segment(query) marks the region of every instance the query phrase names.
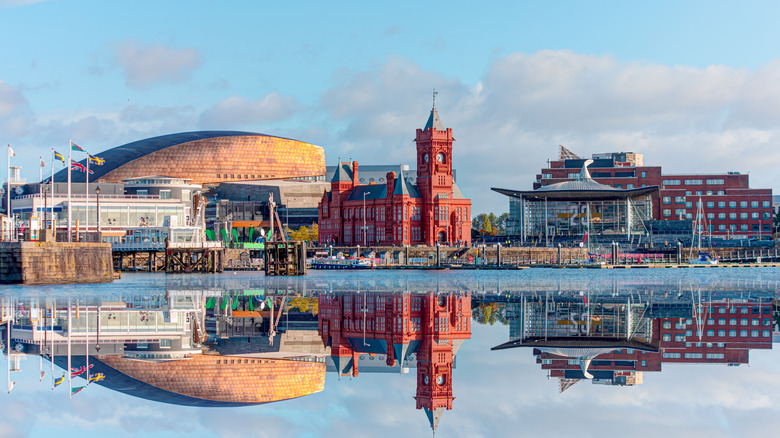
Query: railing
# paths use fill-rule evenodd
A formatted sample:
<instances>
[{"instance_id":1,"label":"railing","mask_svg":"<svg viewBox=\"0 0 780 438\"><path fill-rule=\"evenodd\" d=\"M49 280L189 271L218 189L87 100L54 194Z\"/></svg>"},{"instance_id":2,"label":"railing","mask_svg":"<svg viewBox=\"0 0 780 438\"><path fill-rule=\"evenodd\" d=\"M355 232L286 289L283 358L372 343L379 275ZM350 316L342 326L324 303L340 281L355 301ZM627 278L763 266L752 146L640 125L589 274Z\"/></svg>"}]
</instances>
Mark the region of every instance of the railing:
<instances>
[{"instance_id":1,"label":"railing","mask_svg":"<svg viewBox=\"0 0 780 438\"><path fill-rule=\"evenodd\" d=\"M115 243L112 243L112 249L116 251L124 250L127 251L154 251L167 249L166 248L165 242L119 242ZM196 242L169 242L167 248L172 249L202 249L206 248L211 249L216 249L223 248L222 242L214 241L207 241L202 243Z\"/></svg>"}]
</instances>

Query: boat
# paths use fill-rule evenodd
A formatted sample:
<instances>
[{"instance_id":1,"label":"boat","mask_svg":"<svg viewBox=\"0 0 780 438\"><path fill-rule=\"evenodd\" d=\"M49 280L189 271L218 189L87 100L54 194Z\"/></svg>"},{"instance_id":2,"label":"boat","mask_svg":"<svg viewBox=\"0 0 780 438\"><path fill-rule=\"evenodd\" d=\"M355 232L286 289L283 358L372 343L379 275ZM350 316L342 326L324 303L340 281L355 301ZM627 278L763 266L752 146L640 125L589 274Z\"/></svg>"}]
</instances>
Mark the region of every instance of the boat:
<instances>
[{"instance_id":1,"label":"boat","mask_svg":"<svg viewBox=\"0 0 780 438\"><path fill-rule=\"evenodd\" d=\"M376 266L374 260L370 258L361 258L357 259L353 258L340 258L332 257L328 258L314 257L311 262L311 269L372 269Z\"/></svg>"},{"instance_id":2,"label":"boat","mask_svg":"<svg viewBox=\"0 0 780 438\"><path fill-rule=\"evenodd\" d=\"M697 214L693 229L693 235L691 249L691 254L687 263L697 265L718 265L718 258L713 257L711 253L702 251L701 244L702 246L702 231L706 224L703 223L703 207L701 198L699 198L697 206ZM693 256L693 242L697 242L698 253L696 257Z\"/></svg>"}]
</instances>

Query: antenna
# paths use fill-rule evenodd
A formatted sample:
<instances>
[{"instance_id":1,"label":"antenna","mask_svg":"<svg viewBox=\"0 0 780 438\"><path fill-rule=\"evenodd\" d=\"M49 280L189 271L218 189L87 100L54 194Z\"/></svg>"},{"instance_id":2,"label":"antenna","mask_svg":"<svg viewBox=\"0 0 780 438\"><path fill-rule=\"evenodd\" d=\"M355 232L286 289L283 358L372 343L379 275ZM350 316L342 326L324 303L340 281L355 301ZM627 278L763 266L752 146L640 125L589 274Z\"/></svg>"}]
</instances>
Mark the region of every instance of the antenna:
<instances>
[{"instance_id":1,"label":"antenna","mask_svg":"<svg viewBox=\"0 0 780 438\"><path fill-rule=\"evenodd\" d=\"M435 103L436 97L438 94L434 87L433 92L433 109L435 109Z\"/></svg>"}]
</instances>

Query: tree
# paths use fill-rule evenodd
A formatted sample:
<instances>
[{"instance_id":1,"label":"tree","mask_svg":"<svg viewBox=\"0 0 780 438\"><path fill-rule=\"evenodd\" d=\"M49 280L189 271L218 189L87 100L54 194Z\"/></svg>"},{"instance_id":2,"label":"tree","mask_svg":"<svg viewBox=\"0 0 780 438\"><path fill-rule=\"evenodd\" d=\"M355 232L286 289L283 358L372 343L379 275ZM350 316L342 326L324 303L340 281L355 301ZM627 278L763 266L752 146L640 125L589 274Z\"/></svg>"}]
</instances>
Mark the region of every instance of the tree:
<instances>
[{"instance_id":1,"label":"tree","mask_svg":"<svg viewBox=\"0 0 780 438\"><path fill-rule=\"evenodd\" d=\"M310 227L302 226L296 230L289 232L290 239L300 241L314 241L318 240L318 224L314 224Z\"/></svg>"},{"instance_id":2,"label":"tree","mask_svg":"<svg viewBox=\"0 0 780 438\"><path fill-rule=\"evenodd\" d=\"M290 299L289 304L290 308L294 308L303 313L309 312L313 315L318 315L318 299L310 297L295 297Z\"/></svg>"},{"instance_id":3,"label":"tree","mask_svg":"<svg viewBox=\"0 0 780 438\"><path fill-rule=\"evenodd\" d=\"M493 234L493 229L491 221L490 216L495 216L491 214L485 219L483 229L479 231L483 231L482 234L491 235Z\"/></svg>"}]
</instances>

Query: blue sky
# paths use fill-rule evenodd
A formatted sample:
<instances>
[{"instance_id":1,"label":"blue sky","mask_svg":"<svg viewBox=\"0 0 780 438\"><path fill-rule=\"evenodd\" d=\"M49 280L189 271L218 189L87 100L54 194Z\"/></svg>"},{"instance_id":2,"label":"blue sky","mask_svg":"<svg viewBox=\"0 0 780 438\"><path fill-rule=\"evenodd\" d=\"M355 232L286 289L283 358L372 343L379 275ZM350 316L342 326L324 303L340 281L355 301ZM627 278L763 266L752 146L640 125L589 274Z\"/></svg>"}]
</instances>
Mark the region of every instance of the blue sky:
<instances>
[{"instance_id":1,"label":"blue sky","mask_svg":"<svg viewBox=\"0 0 780 438\"><path fill-rule=\"evenodd\" d=\"M559 143L582 155L622 150L644 153L646 164L662 165L667 172L751 172L752 187L778 187L780 96L778 52L780 4L773 2L490 2L488 6L464 2L395 2L377 5L370 2L138 1L133 2L0 0L0 142L13 145L26 178L37 181L37 159L72 139L93 153L146 137L199 129L245 130L290 137L323 146L330 165L340 156L367 164L412 163L414 131L427 120L433 87L440 92L437 105L445 125L454 129L456 141L454 163L463 192L474 200L474 212L507 210L506 198L488 190L492 186L527 189L545 160L556 156Z\"/></svg>"}]
</instances>

